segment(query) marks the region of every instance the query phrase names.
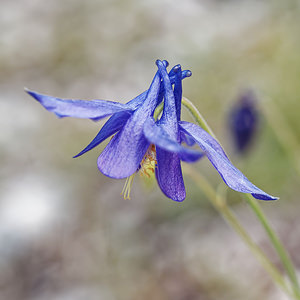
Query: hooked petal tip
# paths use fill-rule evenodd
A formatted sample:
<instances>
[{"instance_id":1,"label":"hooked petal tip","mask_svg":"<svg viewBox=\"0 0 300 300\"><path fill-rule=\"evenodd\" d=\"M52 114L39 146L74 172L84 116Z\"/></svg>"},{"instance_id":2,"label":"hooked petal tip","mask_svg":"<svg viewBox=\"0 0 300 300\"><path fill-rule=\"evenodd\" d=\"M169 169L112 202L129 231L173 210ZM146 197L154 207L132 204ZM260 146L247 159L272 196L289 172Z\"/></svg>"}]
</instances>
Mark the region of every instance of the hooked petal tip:
<instances>
[{"instance_id":1,"label":"hooked petal tip","mask_svg":"<svg viewBox=\"0 0 300 300\"><path fill-rule=\"evenodd\" d=\"M164 60L162 61L166 68L169 66L169 62L166 60Z\"/></svg>"},{"instance_id":2,"label":"hooked petal tip","mask_svg":"<svg viewBox=\"0 0 300 300\"><path fill-rule=\"evenodd\" d=\"M158 66L163 64L163 62L161 60L157 59L156 62L157 67Z\"/></svg>"},{"instance_id":3,"label":"hooked petal tip","mask_svg":"<svg viewBox=\"0 0 300 300\"><path fill-rule=\"evenodd\" d=\"M173 69L175 73L176 71L176 73L181 69L181 65L180 64L178 64L175 66L174 67Z\"/></svg>"},{"instance_id":4,"label":"hooked petal tip","mask_svg":"<svg viewBox=\"0 0 300 300\"><path fill-rule=\"evenodd\" d=\"M191 77L192 76L192 72L189 70L187 70L186 73L186 77Z\"/></svg>"}]
</instances>

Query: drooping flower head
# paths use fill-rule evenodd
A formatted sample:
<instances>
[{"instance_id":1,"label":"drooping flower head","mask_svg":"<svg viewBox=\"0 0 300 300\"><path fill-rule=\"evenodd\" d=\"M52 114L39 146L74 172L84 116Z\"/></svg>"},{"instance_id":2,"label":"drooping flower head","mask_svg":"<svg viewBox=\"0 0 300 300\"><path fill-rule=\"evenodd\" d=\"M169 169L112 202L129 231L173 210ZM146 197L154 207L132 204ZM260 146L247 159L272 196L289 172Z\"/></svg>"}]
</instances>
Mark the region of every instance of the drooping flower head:
<instances>
[{"instance_id":1,"label":"drooping flower head","mask_svg":"<svg viewBox=\"0 0 300 300\"><path fill-rule=\"evenodd\" d=\"M253 141L254 136L257 132L259 120L258 112L256 106L256 101L255 96L252 90L247 90L242 93L233 108L229 115L229 120L230 132L231 132L236 150L240 153L244 153L249 147Z\"/></svg>"},{"instance_id":2,"label":"drooping flower head","mask_svg":"<svg viewBox=\"0 0 300 300\"><path fill-rule=\"evenodd\" d=\"M148 119L153 117L154 110L161 101L165 94L164 88L161 84L161 77L158 70L149 89L126 104L103 100L94 100L90 101L80 100L66 100L44 95L28 90L26 91L37 100L48 110L53 112L60 117L68 117L89 118L93 120L98 120L113 113L111 118L107 121L98 134L90 144L75 157L77 157L90 150L107 138L115 134L98 158L98 168L104 175L118 179L129 177L139 170L143 170L143 166L149 157L153 156L153 160L156 161L155 148L145 136L143 132L144 124ZM194 161L203 155L195 150L183 148L179 143L166 139L162 142L158 141L163 149L171 149L181 157L184 161ZM167 76L174 84L176 72L176 81L180 75L180 80L191 75L191 71L185 71L178 73L177 67L174 67ZM166 67L168 63L165 61L161 63Z\"/></svg>"},{"instance_id":3,"label":"drooping flower head","mask_svg":"<svg viewBox=\"0 0 300 300\"><path fill-rule=\"evenodd\" d=\"M105 175L115 179L128 178L128 185L136 172L147 172L146 165L150 164L155 171L158 184L166 196L176 201L181 201L185 199L186 195L182 174L180 161L194 162L205 154L217 170L227 185L238 192L251 193L256 199L271 200L277 199L267 194L255 186L238 170L232 165L218 142L205 131L197 125L187 122L180 121L182 93L182 79L191 75L191 71L181 71L181 65L176 65L168 74L167 69L168 62L157 60L158 69L148 90L127 103L123 104L116 102L101 100L86 101L82 100L65 100L36 93L28 90L27 92L37 100L48 110L53 112L61 118L66 116L98 120L108 115L112 115L91 143L75 157L79 156L95 147L105 139L115 134L99 156L97 161L99 170ZM164 100L164 107L161 117L155 120L153 116L155 109ZM181 146L184 140L188 145L195 142L201 147L201 152ZM125 191L127 198L129 194Z\"/></svg>"}]
</instances>

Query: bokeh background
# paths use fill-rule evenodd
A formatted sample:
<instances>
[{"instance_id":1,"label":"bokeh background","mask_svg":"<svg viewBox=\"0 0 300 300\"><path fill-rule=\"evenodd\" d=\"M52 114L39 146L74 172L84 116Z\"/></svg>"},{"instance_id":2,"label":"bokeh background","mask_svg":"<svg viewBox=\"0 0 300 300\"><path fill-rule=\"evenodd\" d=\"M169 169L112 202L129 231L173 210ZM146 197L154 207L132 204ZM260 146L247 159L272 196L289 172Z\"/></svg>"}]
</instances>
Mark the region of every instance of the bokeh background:
<instances>
[{"instance_id":1,"label":"bokeh background","mask_svg":"<svg viewBox=\"0 0 300 300\"><path fill-rule=\"evenodd\" d=\"M89 99L104 99L125 102L147 89L156 70L155 62L157 58L169 60L171 66L180 63L184 69L191 69L193 77L184 80L184 95L192 100L210 124L232 160L254 183L270 194L280 196L280 201L261 203L266 214L287 248L298 270L300 266L299 174L300 134L299 102L300 94L300 1L210 0L139 0L56 0L50 1L26 0L1 0L0 19L0 299L15 300L54 300L113 299L236 300L287 299L275 285L244 244L216 212L201 189L186 175L187 199L182 203L176 203L164 196L155 183L147 182L136 176L130 200L124 200L120 194L125 180L115 180L104 177L97 169L96 160L104 144L77 159L71 158L85 147L98 132L103 123L77 119L58 119L23 92L24 87L62 98ZM249 89L255 93L260 114L260 126L252 145L243 156L236 153L228 127L228 115L243 91ZM240 194L228 190L228 201L251 235L276 265L281 266L261 227ZM217 189L222 179L205 158L193 166ZM192 120L188 114L184 113L185 120Z\"/></svg>"}]
</instances>

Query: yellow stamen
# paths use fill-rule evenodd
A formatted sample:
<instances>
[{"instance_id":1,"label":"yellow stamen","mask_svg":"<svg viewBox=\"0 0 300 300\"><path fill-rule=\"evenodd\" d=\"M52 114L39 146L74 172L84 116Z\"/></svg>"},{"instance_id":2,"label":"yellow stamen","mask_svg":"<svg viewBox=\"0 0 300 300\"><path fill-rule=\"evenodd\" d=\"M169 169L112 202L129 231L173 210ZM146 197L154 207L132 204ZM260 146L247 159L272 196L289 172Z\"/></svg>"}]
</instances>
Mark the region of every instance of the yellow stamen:
<instances>
[{"instance_id":1,"label":"yellow stamen","mask_svg":"<svg viewBox=\"0 0 300 300\"><path fill-rule=\"evenodd\" d=\"M156 166L157 166L155 145L151 144L148 149L140 165L140 172L141 176L145 176L149 178L154 174ZM131 189L135 175L137 173L135 173L128 177L127 177L121 194L125 200L130 200L130 195Z\"/></svg>"},{"instance_id":2,"label":"yellow stamen","mask_svg":"<svg viewBox=\"0 0 300 300\"><path fill-rule=\"evenodd\" d=\"M130 200L130 196L131 188L133 181L134 178L136 173L132 174L131 176L127 177L122 191L121 194L125 200Z\"/></svg>"},{"instance_id":3,"label":"yellow stamen","mask_svg":"<svg viewBox=\"0 0 300 300\"><path fill-rule=\"evenodd\" d=\"M154 174L156 166L157 166L156 153L155 145L151 144L148 149L141 163L141 165L140 172L141 176L145 176L149 178Z\"/></svg>"}]
</instances>

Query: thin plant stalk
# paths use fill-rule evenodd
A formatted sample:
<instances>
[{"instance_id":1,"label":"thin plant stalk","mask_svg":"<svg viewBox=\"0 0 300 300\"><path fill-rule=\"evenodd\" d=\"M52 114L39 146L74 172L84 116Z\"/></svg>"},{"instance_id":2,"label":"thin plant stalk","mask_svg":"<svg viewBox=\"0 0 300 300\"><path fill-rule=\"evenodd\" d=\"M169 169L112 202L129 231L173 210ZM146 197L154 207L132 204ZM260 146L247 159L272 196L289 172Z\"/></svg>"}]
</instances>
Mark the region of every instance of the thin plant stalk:
<instances>
[{"instance_id":1,"label":"thin plant stalk","mask_svg":"<svg viewBox=\"0 0 300 300\"><path fill-rule=\"evenodd\" d=\"M267 233L272 244L277 252L282 263L286 270L288 276L292 285L295 297L298 297L295 299L300 299L300 291L298 282L295 270L293 264L290 259L283 245L267 221L267 219L264 214L256 200L252 199L251 195L245 194L248 202L251 208L264 228ZM202 116L198 111L191 103L187 98L182 98L182 105L186 107L192 115L198 124L212 136L215 137L215 135Z\"/></svg>"},{"instance_id":2,"label":"thin plant stalk","mask_svg":"<svg viewBox=\"0 0 300 300\"><path fill-rule=\"evenodd\" d=\"M155 110L154 114L153 116L156 121L161 113L162 113L164 105L164 101L162 101L157 107Z\"/></svg>"},{"instance_id":3,"label":"thin plant stalk","mask_svg":"<svg viewBox=\"0 0 300 300\"><path fill-rule=\"evenodd\" d=\"M252 239L247 232L240 223L233 212L227 204L225 197L222 196L221 193L217 193L215 190L205 178L188 165L184 165L184 173L188 175L201 189L210 201L217 211L221 214L224 219L236 232L249 248L253 254L260 262L264 268L269 274L276 284L287 294L291 297L293 297L292 293L288 287L282 275L278 270L259 247Z\"/></svg>"},{"instance_id":4,"label":"thin plant stalk","mask_svg":"<svg viewBox=\"0 0 300 300\"><path fill-rule=\"evenodd\" d=\"M182 104L191 114L194 118L195 120L200 126L202 128L206 131L214 138L217 140L217 139L211 128L209 126L206 121L198 110L191 101L184 97L182 99Z\"/></svg>"},{"instance_id":5,"label":"thin plant stalk","mask_svg":"<svg viewBox=\"0 0 300 300\"><path fill-rule=\"evenodd\" d=\"M283 265L284 265L288 276L292 284L295 295L300 299L300 292L299 285L296 273L294 269L293 264L290 258L283 245L270 225L259 204L257 200L252 197L248 194L246 194L247 202L254 212L260 221L269 237L273 245L277 252L277 253L281 260Z\"/></svg>"}]
</instances>

